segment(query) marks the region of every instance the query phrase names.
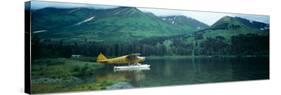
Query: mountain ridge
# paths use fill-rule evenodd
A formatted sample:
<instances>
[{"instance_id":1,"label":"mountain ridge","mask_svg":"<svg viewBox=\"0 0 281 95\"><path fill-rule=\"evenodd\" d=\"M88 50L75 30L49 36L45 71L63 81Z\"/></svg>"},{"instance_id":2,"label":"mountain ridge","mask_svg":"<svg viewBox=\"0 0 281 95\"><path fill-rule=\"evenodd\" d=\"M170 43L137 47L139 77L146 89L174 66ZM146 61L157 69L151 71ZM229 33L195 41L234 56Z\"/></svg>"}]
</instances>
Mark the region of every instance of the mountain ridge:
<instances>
[{"instance_id":1,"label":"mountain ridge","mask_svg":"<svg viewBox=\"0 0 281 95\"><path fill-rule=\"evenodd\" d=\"M35 27L35 29L40 30L46 30L49 32L38 32L43 38L60 38L58 37L80 38L85 37L89 39L97 39L101 40L105 38L109 38L111 40L121 41L115 37L123 36L128 40L132 40L140 38L140 39L149 37L160 36L164 36L175 35L183 33L191 33L195 31L199 30L198 27L207 27L206 25L194 19L189 19L182 16L183 20L190 21L186 23L182 22L178 25L171 24L164 21L159 17L153 14L148 14L143 12L136 8L126 7L119 7L117 8L107 9L103 9L99 10L86 8L72 9L60 9L50 8L52 11L57 10L54 12L48 12L51 10L45 9L40 9L50 13L44 15L40 15L40 10L35 11L35 16L43 16L38 18L34 18L34 23L40 26L41 24L41 29ZM191 22L200 23L196 25L190 24ZM58 26L44 26L47 25L52 25L54 24ZM43 18L44 22L43 23L41 18ZM61 10L63 12L57 12ZM95 36L101 36L99 37L94 37ZM93 37L90 37L91 34Z\"/></svg>"}]
</instances>

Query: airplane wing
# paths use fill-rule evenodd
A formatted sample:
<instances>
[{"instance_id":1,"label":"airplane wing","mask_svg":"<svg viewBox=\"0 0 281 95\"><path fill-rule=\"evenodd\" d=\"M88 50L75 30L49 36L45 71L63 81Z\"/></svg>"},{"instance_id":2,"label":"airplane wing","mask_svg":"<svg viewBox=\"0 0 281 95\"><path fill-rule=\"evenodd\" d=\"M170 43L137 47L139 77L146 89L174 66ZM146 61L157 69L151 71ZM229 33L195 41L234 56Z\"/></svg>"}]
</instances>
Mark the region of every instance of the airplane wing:
<instances>
[{"instance_id":1,"label":"airplane wing","mask_svg":"<svg viewBox=\"0 0 281 95\"><path fill-rule=\"evenodd\" d=\"M136 54L131 54L129 55L128 55L125 57L129 60L136 60L138 55Z\"/></svg>"},{"instance_id":2,"label":"airplane wing","mask_svg":"<svg viewBox=\"0 0 281 95\"><path fill-rule=\"evenodd\" d=\"M131 54L127 55L129 56L140 56L142 54L138 53L133 53Z\"/></svg>"}]
</instances>

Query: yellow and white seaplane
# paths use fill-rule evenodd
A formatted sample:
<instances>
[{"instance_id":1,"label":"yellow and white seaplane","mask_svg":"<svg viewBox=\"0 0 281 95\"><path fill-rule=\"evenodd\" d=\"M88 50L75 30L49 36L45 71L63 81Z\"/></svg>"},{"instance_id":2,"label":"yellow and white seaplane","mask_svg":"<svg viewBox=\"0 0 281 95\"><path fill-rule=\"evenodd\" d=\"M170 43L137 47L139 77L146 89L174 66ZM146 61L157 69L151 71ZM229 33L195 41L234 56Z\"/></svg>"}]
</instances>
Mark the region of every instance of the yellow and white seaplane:
<instances>
[{"instance_id":1,"label":"yellow and white seaplane","mask_svg":"<svg viewBox=\"0 0 281 95\"><path fill-rule=\"evenodd\" d=\"M144 62L145 58L146 57L142 57L141 58L140 53L135 53L131 54L118 57L112 58L108 58L102 53L100 53L97 58L97 62L99 63L108 64L114 65L114 71L125 71L130 70L128 71L133 70L150 70L150 65L146 64L140 64L140 62ZM119 65L121 64L128 64L125 66L117 66L115 65Z\"/></svg>"}]
</instances>

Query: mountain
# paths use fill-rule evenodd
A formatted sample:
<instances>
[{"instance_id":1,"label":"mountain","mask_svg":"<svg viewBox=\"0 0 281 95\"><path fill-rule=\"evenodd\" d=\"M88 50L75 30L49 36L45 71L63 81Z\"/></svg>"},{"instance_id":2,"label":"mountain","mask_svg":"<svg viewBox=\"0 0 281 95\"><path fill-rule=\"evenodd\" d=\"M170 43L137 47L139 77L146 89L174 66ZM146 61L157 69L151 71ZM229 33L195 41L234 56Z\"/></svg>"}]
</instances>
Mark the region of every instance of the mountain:
<instances>
[{"instance_id":1,"label":"mountain","mask_svg":"<svg viewBox=\"0 0 281 95\"><path fill-rule=\"evenodd\" d=\"M146 56L155 55L165 56L174 55L204 55L212 55L216 56L225 55L235 55L239 56L244 55L269 55L269 24L249 20L239 17L234 17L226 16L221 18L217 22L210 26L191 18L177 15L173 16L160 17L153 14L140 11L136 8L124 7L117 7L119 8L107 9L79 8L46 8L38 10L32 10L32 40L33 48L38 48L36 51L40 57L69 57L73 54L79 54L89 56L97 56L101 51L111 56L118 56L138 52Z\"/></svg>"},{"instance_id":2,"label":"mountain","mask_svg":"<svg viewBox=\"0 0 281 95\"><path fill-rule=\"evenodd\" d=\"M178 15L176 16L168 16L160 17L162 20L168 23L179 26L180 27L184 27L191 30L198 30L208 28L209 26L199 21L192 18L186 17L187 16Z\"/></svg>"},{"instance_id":3,"label":"mountain","mask_svg":"<svg viewBox=\"0 0 281 95\"><path fill-rule=\"evenodd\" d=\"M234 17L226 16L222 18L212 25L211 27L215 29L224 29L228 28L226 29L235 28L245 28L252 29L252 31L257 31L269 29L267 28L269 27L268 24L263 23L254 21L252 21L242 18L238 17ZM263 28L265 29L262 29Z\"/></svg>"},{"instance_id":4,"label":"mountain","mask_svg":"<svg viewBox=\"0 0 281 95\"><path fill-rule=\"evenodd\" d=\"M264 23L255 21L251 21L247 19L239 17L235 17L225 16L220 19L212 25L209 27L196 31L192 33L176 35L172 36L166 37L151 38L142 40L142 42L152 44L163 43L168 40L172 42L173 43L177 43L176 45L182 44L183 45L188 45L185 47L190 47L194 42L196 39L197 44L202 44L202 48L203 47L205 43L205 47L212 46L210 43L216 44L218 40L222 42L221 43L227 44L231 44L233 39L233 38L242 37L246 37L238 40L243 40L248 41L245 39L248 39L253 40L251 39L257 40L255 41L262 40L266 43L267 39L269 36L269 24ZM177 23L174 17L170 17L163 20L167 21L169 23L175 24L179 24L181 23ZM251 44L254 42L250 42L247 44ZM260 39L255 39L258 38Z\"/></svg>"},{"instance_id":5,"label":"mountain","mask_svg":"<svg viewBox=\"0 0 281 95\"><path fill-rule=\"evenodd\" d=\"M84 19L91 16L97 10L86 8L55 8L50 7L42 9L36 10L31 10L31 23L32 31L47 30L57 29L60 28L71 25Z\"/></svg>"},{"instance_id":6,"label":"mountain","mask_svg":"<svg viewBox=\"0 0 281 95\"><path fill-rule=\"evenodd\" d=\"M151 38L142 40L141 43L152 47L152 48L156 48L161 51L155 54L181 55L213 55L217 56L226 55L258 55L256 56L265 55L269 55L269 24L253 21L238 17L224 16L214 24L208 28L202 29L204 30L199 30L190 34L183 34L166 37ZM176 24L172 19L170 22ZM171 50L172 52L168 51ZM163 48L160 47L165 47ZM154 51L149 51L152 52Z\"/></svg>"},{"instance_id":7,"label":"mountain","mask_svg":"<svg viewBox=\"0 0 281 95\"><path fill-rule=\"evenodd\" d=\"M107 9L79 8L68 8L64 9L56 8L46 8L38 10L32 11L32 30L34 34L38 34L41 38L46 39L53 39L60 40L64 39L71 40L82 40L101 41L120 42L138 40L151 37L158 37L165 36L178 35L184 33L192 33L195 31L208 27L207 25L200 22L194 19L189 18L181 16L161 17L156 16L153 14L143 12L136 8L132 7L117 7L119 8ZM176 18L174 24L164 20L162 20L166 18L167 19L172 18Z\"/></svg>"},{"instance_id":8,"label":"mountain","mask_svg":"<svg viewBox=\"0 0 281 95\"><path fill-rule=\"evenodd\" d=\"M230 39L231 36L234 36L242 34L250 34L265 35L269 35L269 24L264 23L255 21L251 21L247 19L239 17L235 17L225 16L220 19L208 28L199 32L200 33L205 37L205 38L210 37L222 36L228 38L226 39Z\"/></svg>"}]
</instances>

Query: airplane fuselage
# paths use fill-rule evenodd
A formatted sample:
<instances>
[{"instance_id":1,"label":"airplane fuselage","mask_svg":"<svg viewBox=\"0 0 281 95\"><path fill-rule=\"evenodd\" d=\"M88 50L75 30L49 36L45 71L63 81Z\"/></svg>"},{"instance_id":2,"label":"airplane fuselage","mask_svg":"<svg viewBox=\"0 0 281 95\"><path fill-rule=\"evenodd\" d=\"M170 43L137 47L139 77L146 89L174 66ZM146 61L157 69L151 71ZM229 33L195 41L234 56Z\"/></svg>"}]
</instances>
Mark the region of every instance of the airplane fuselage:
<instances>
[{"instance_id":1,"label":"airplane fuselage","mask_svg":"<svg viewBox=\"0 0 281 95\"><path fill-rule=\"evenodd\" d=\"M97 60L97 62L107 64L132 64L142 62L145 60L145 57L128 55L124 55L124 56L117 57L115 58L111 58L107 59Z\"/></svg>"}]
</instances>

